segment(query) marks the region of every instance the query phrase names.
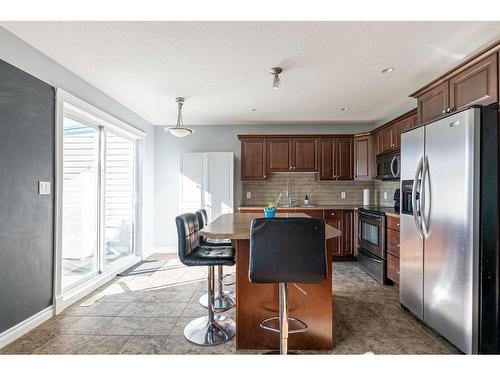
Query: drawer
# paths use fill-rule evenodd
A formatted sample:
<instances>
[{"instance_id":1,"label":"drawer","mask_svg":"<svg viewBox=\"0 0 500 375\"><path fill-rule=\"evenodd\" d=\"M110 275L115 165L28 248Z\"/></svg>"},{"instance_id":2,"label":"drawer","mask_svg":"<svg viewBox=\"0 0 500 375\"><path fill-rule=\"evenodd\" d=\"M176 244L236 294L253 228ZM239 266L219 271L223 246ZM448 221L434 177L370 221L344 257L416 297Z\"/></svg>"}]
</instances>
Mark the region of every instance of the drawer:
<instances>
[{"instance_id":1,"label":"drawer","mask_svg":"<svg viewBox=\"0 0 500 375\"><path fill-rule=\"evenodd\" d=\"M400 219L397 217L391 216L387 216L386 214L386 218L387 228L389 228L398 231L400 230Z\"/></svg>"},{"instance_id":2,"label":"drawer","mask_svg":"<svg viewBox=\"0 0 500 375\"><path fill-rule=\"evenodd\" d=\"M329 210L324 210L324 217L325 219L332 218L341 218L342 214L342 210L338 209L331 209Z\"/></svg>"},{"instance_id":3,"label":"drawer","mask_svg":"<svg viewBox=\"0 0 500 375\"><path fill-rule=\"evenodd\" d=\"M239 212L242 213L263 213L264 208L260 209L250 208L239 208Z\"/></svg>"},{"instance_id":4,"label":"drawer","mask_svg":"<svg viewBox=\"0 0 500 375\"><path fill-rule=\"evenodd\" d=\"M302 213L307 215L313 218L323 218L323 210L315 209L296 209L295 212L298 213Z\"/></svg>"},{"instance_id":5,"label":"drawer","mask_svg":"<svg viewBox=\"0 0 500 375\"><path fill-rule=\"evenodd\" d=\"M400 232L392 229L387 229L386 232L386 245L387 253L391 254L394 256L399 257L400 255Z\"/></svg>"},{"instance_id":6,"label":"drawer","mask_svg":"<svg viewBox=\"0 0 500 375\"><path fill-rule=\"evenodd\" d=\"M387 278L394 282L394 283L399 284L399 276L400 272L399 267L399 258L394 256L388 253L387 258Z\"/></svg>"}]
</instances>

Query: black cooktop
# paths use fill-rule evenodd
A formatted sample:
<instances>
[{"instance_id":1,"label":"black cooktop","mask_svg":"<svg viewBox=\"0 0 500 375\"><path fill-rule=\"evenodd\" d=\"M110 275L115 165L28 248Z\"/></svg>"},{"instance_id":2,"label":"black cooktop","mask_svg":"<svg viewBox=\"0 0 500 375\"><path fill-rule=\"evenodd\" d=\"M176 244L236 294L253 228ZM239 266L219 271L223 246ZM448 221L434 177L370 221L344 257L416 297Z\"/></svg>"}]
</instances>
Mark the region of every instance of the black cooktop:
<instances>
[{"instance_id":1,"label":"black cooktop","mask_svg":"<svg viewBox=\"0 0 500 375\"><path fill-rule=\"evenodd\" d=\"M378 206L362 206L358 208L358 211L362 211L376 214L380 214L382 215L386 213L395 213L399 214L400 213L399 206L398 208L394 207Z\"/></svg>"}]
</instances>

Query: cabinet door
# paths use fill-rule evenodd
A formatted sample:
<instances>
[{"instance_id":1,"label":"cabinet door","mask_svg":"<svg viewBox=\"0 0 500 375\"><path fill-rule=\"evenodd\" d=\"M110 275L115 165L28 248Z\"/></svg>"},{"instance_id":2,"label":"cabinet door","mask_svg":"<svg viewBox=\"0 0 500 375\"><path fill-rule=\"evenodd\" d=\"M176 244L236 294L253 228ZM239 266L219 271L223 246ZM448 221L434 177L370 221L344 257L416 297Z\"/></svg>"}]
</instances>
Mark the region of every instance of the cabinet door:
<instances>
[{"instance_id":1,"label":"cabinet door","mask_svg":"<svg viewBox=\"0 0 500 375\"><path fill-rule=\"evenodd\" d=\"M316 140L313 138L294 138L292 141L293 160L292 167L294 171L307 172L313 172L317 170L316 155L317 157L316 148Z\"/></svg>"},{"instance_id":2,"label":"cabinet door","mask_svg":"<svg viewBox=\"0 0 500 375\"><path fill-rule=\"evenodd\" d=\"M380 135L381 135L382 143L382 149L378 152L383 152L391 149L395 147L396 147L395 142L394 129L392 125L381 130Z\"/></svg>"},{"instance_id":3,"label":"cabinet door","mask_svg":"<svg viewBox=\"0 0 500 375\"><path fill-rule=\"evenodd\" d=\"M342 256L342 251L341 244L343 233L341 236L326 240L326 244L327 250L332 252L333 256ZM341 231L342 231L342 219L341 214L338 214L337 217L325 218L325 223Z\"/></svg>"},{"instance_id":4,"label":"cabinet door","mask_svg":"<svg viewBox=\"0 0 500 375\"><path fill-rule=\"evenodd\" d=\"M377 168L376 157L380 152L380 132L374 132L371 136L371 145L370 160L370 164L371 170L370 168L371 177L372 179L376 179L377 173Z\"/></svg>"},{"instance_id":5,"label":"cabinet door","mask_svg":"<svg viewBox=\"0 0 500 375\"><path fill-rule=\"evenodd\" d=\"M265 146L264 139L241 139L241 180L262 180L266 178L265 171Z\"/></svg>"},{"instance_id":6,"label":"cabinet door","mask_svg":"<svg viewBox=\"0 0 500 375\"><path fill-rule=\"evenodd\" d=\"M321 138L318 142L318 150L319 172L319 180L334 180L334 169L333 146L333 138Z\"/></svg>"},{"instance_id":7,"label":"cabinet door","mask_svg":"<svg viewBox=\"0 0 500 375\"><path fill-rule=\"evenodd\" d=\"M354 138L354 178L357 180L370 180L370 143L371 136L367 135L367 136L358 137Z\"/></svg>"},{"instance_id":8,"label":"cabinet door","mask_svg":"<svg viewBox=\"0 0 500 375\"><path fill-rule=\"evenodd\" d=\"M353 138L339 138L335 141L334 148L334 164L335 162L334 175L336 180L353 180Z\"/></svg>"},{"instance_id":9,"label":"cabinet door","mask_svg":"<svg viewBox=\"0 0 500 375\"><path fill-rule=\"evenodd\" d=\"M498 59L496 53L471 67L459 74L453 77L449 80L450 96L450 109L453 111L471 105L487 105L498 102Z\"/></svg>"},{"instance_id":10,"label":"cabinet door","mask_svg":"<svg viewBox=\"0 0 500 375\"><path fill-rule=\"evenodd\" d=\"M395 142L396 147L400 147L401 143L400 141L401 139L401 133L409 129L413 126L413 116L410 116L397 122L393 127L394 127Z\"/></svg>"},{"instance_id":11,"label":"cabinet door","mask_svg":"<svg viewBox=\"0 0 500 375\"><path fill-rule=\"evenodd\" d=\"M342 256L353 256L354 254L354 210L343 210L342 237Z\"/></svg>"},{"instance_id":12,"label":"cabinet door","mask_svg":"<svg viewBox=\"0 0 500 375\"><path fill-rule=\"evenodd\" d=\"M419 124L427 122L445 113L448 107L449 99L449 91L448 80L430 90L424 93L417 98L417 110L418 122Z\"/></svg>"},{"instance_id":13,"label":"cabinet door","mask_svg":"<svg viewBox=\"0 0 500 375\"><path fill-rule=\"evenodd\" d=\"M290 171L292 170L291 159L291 155L290 138L275 138L266 140L267 162L267 172L279 172Z\"/></svg>"}]
</instances>

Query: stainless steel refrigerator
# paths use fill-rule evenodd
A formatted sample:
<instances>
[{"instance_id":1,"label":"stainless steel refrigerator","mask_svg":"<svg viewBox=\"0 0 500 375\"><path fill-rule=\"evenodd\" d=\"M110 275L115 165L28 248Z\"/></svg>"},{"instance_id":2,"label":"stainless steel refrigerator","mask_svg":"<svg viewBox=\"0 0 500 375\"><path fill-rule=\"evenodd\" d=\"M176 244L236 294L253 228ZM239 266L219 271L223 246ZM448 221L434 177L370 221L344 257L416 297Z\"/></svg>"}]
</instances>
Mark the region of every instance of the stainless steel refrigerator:
<instances>
[{"instance_id":1,"label":"stainless steel refrigerator","mask_svg":"<svg viewBox=\"0 0 500 375\"><path fill-rule=\"evenodd\" d=\"M465 353L499 353L499 319L499 151L498 108L494 105L487 107L470 107L403 133L401 137L401 211L400 234L400 303L420 319Z\"/></svg>"}]
</instances>

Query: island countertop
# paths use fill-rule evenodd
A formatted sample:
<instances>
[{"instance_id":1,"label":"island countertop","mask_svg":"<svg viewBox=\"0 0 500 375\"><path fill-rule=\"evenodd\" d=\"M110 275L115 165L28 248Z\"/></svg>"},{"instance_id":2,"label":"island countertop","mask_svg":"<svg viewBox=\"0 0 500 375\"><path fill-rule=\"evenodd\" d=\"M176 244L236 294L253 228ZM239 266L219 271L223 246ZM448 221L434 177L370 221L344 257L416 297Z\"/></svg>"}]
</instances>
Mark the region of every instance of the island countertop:
<instances>
[{"instance_id":1,"label":"island countertop","mask_svg":"<svg viewBox=\"0 0 500 375\"><path fill-rule=\"evenodd\" d=\"M252 220L256 218L263 218L265 213L234 213L232 214L224 214L220 216L215 220L203 228L200 232L201 235L210 238L217 239L248 240L250 237L250 225ZM341 231L329 225L325 225L325 235L326 239L338 237L341 235ZM276 217L310 217L306 214L302 213L281 213L277 212Z\"/></svg>"}]
</instances>

